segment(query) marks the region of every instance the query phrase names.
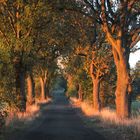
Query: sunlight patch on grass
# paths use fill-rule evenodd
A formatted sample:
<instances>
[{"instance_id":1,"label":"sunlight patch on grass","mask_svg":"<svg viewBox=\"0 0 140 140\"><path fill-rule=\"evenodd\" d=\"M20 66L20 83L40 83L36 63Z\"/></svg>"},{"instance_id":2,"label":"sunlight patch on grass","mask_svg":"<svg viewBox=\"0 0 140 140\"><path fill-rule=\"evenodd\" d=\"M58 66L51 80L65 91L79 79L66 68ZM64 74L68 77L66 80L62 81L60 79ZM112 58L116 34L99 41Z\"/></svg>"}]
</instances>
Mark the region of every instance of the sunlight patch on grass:
<instances>
[{"instance_id":1,"label":"sunlight patch on grass","mask_svg":"<svg viewBox=\"0 0 140 140\"><path fill-rule=\"evenodd\" d=\"M135 131L140 132L140 111L137 111L137 115L132 115L131 119L121 119L117 117L115 110L112 109L108 107L103 109L99 112L97 112L93 109L92 105L88 104L88 102L79 102L79 100L75 98L70 98L71 101L74 106L78 104L78 108L79 106L83 112L86 116L93 117L98 117L103 123L108 124L114 125L120 127L125 127L130 128L130 127Z\"/></svg>"},{"instance_id":2,"label":"sunlight patch on grass","mask_svg":"<svg viewBox=\"0 0 140 140\"><path fill-rule=\"evenodd\" d=\"M27 121L25 122L32 121L35 117L39 116L39 112L40 108L36 103L35 105L27 106L26 111L27 112L16 112L15 110L11 110L9 113L8 117L6 119L6 126L11 125L19 121Z\"/></svg>"},{"instance_id":3,"label":"sunlight patch on grass","mask_svg":"<svg viewBox=\"0 0 140 140\"><path fill-rule=\"evenodd\" d=\"M17 113L18 118L20 119L33 120L31 119L35 117L33 116L39 111L40 107L36 104L35 105L27 106L26 111L27 112L20 113L22 112Z\"/></svg>"},{"instance_id":4,"label":"sunlight patch on grass","mask_svg":"<svg viewBox=\"0 0 140 140\"><path fill-rule=\"evenodd\" d=\"M80 107L81 105L81 100L80 102L77 98L73 97L70 97L70 101L72 105L73 104L75 107Z\"/></svg>"},{"instance_id":5,"label":"sunlight patch on grass","mask_svg":"<svg viewBox=\"0 0 140 140\"><path fill-rule=\"evenodd\" d=\"M42 99L37 99L36 102L36 104L45 104L51 102L53 100L50 98L46 98L48 99L40 100Z\"/></svg>"},{"instance_id":6,"label":"sunlight patch on grass","mask_svg":"<svg viewBox=\"0 0 140 140\"><path fill-rule=\"evenodd\" d=\"M99 115L102 119L104 121L108 121L114 123L118 123L119 120L117 116L115 111L113 109L107 108L103 108L105 109L102 109Z\"/></svg>"},{"instance_id":7,"label":"sunlight patch on grass","mask_svg":"<svg viewBox=\"0 0 140 140\"><path fill-rule=\"evenodd\" d=\"M17 122L20 121L24 121L26 122L31 121L35 118L39 116L40 112L40 104L45 104L51 102L51 98L49 98L45 100L36 100L36 103L33 105L27 105L26 110L26 112L18 112L15 110L11 110L9 113L8 117L6 119L6 126L10 124L11 123Z\"/></svg>"},{"instance_id":8,"label":"sunlight patch on grass","mask_svg":"<svg viewBox=\"0 0 140 140\"><path fill-rule=\"evenodd\" d=\"M42 110L46 108L46 104L45 106L43 105L51 101L51 99L48 100L46 100L40 101L40 100L33 105L27 105L26 112L20 113L22 112L17 112L17 110L13 110L13 108L10 110L8 114L9 114L7 118L6 117L6 122L4 131L3 135L4 139L6 137L8 137L17 132L21 133L28 128L29 128L32 123L34 122L35 123L32 125L36 126L38 124L38 120L40 116L41 117ZM34 121L36 118L37 120L35 122Z\"/></svg>"},{"instance_id":9,"label":"sunlight patch on grass","mask_svg":"<svg viewBox=\"0 0 140 140\"><path fill-rule=\"evenodd\" d=\"M71 96L70 101L75 107L80 107L83 112L86 116L94 116L92 115L96 116L94 115L99 115L99 112L95 112L92 106L93 105L91 105L87 102L86 101L82 102L77 99L77 98L72 97Z\"/></svg>"},{"instance_id":10,"label":"sunlight patch on grass","mask_svg":"<svg viewBox=\"0 0 140 140\"><path fill-rule=\"evenodd\" d=\"M92 106L90 105L86 102L82 102L81 104L81 108L85 115L89 116L93 116L93 115L97 116L99 113L100 112L95 112Z\"/></svg>"}]
</instances>

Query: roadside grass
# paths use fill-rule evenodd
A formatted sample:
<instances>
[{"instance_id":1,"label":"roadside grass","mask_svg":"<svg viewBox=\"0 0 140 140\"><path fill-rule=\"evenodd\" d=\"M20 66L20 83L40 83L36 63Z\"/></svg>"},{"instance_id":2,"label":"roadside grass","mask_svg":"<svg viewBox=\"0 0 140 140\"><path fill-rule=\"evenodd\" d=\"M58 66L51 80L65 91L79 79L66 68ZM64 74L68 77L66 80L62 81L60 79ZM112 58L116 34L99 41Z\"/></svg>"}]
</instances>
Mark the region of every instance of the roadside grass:
<instances>
[{"instance_id":1,"label":"roadside grass","mask_svg":"<svg viewBox=\"0 0 140 140\"><path fill-rule=\"evenodd\" d=\"M33 105L27 107L27 111L23 113L14 111L11 111L6 119L6 121L4 129L4 137L7 137L9 134L9 137L12 133L17 132L21 132L19 131L23 130L29 126L35 118L37 118L40 114L40 106L37 104Z\"/></svg>"},{"instance_id":2,"label":"roadside grass","mask_svg":"<svg viewBox=\"0 0 140 140\"><path fill-rule=\"evenodd\" d=\"M11 109L10 107L8 111L8 115L5 119L5 124L1 129L0 140L4 140L10 137L11 137L12 134L17 133L23 130L28 127L35 118L39 116L39 112L40 108L39 105L35 104L36 105L32 105L27 107L27 111L23 113L17 112L16 109Z\"/></svg>"},{"instance_id":3,"label":"roadside grass","mask_svg":"<svg viewBox=\"0 0 140 140\"><path fill-rule=\"evenodd\" d=\"M51 102L53 100L50 98L48 98L43 100L37 99L35 100L36 104L45 104Z\"/></svg>"},{"instance_id":4,"label":"roadside grass","mask_svg":"<svg viewBox=\"0 0 140 140\"><path fill-rule=\"evenodd\" d=\"M118 118L114 109L107 107L101 110L101 112L97 112L93 110L92 105L85 101L83 102L81 102L75 98L70 98L71 103L75 106L78 107L80 107L82 111L85 115L86 116L90 119L91 124L97 122L98 124L99 120L101 124L104 129L108 128L109 130L109 132L111 128L114 132L114 138L116 134L120 136L116 136L116 140L120 137L122 138L119 140L140 140L140 102L138 101L134 101L132 104L132 117L129 119L120 119ZM113 139L115 140L115 138Z\"/></svg>"},{"instance_id":5,"label":"roadside grass","mask_svg":"<svg viewBox=\"0 0 140 140\"><path fill-rule=\"evenodd\" d=\"M26 112L20 113L22 112L17 112L16 110L10 109L9 110L8 115L5 120L5 125L2 129L0 136L0 140L5 140L5 138L9 137L13 134L18 132L20 133L31 125L33 121L39 117L41 113L41 105L49 103L52 100L50 99L46 100L42 100L44 101L38 100L35 101L37 102L33 105L28 106L30 105L28 105L26 109Z\"/></svg>"},{"instance_id":6,"label":"roadside grass","mask_svg":"<svg viewBox=\"0 0 140 140\"><path fill-rule=\"evenodd\" d=\"M6 119L6 126L11 126L9 125L13 126L16 124L14 123L19 124L17 123L22 121L23 122L27 122L31 121L36 117L39 115L39 110L40 108L38 104L34 104L36 105L27 106L27 108L26 112L20 113L22 112L17 112L14 110L13 112L12 109L9 113L8 117Z\"/></svg>"}]
</instances>

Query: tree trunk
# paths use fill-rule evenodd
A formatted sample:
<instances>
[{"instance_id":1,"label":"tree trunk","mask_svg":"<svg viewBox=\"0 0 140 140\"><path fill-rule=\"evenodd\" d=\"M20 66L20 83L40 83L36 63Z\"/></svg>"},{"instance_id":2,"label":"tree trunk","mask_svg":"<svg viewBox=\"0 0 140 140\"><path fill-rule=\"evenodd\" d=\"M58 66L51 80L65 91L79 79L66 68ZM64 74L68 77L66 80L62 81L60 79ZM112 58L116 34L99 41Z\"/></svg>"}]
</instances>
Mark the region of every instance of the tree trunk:
<instances>
[{"instance_id":1,"label":"tree trunk","mask_svg":"<svg viewBox=\"0 0 140 140\"><path fill-rule=\"evenodd\" d=\"M78 97L79 101L82 101L83 99L83 95L82 88L81 84L79 84L78 89Z\"/></svg>"},{"instance_id":2,"label":"tree trunk","mask_svg":"<svg viewBox=\"0 0 140 140\"><path fill-rule=\"evenodd\" d=\"M25 74L24 70L23 70L21 65L17 64L15 66L16 78L16 82L15 80L16 84L16 91L18 99L18 105L19 111L24 112L26 111L26 101L25 86Z\"/></svg>"},{"instance_id":3,"label":"tree trunk","mask_svg":"<svg viewBox=\"0 0 140 140\"><path fill-rule=\"evenodd\" d=\"M93 106L95 111L100 111L101 107L100 99L99 94L100 82L98 78L94 79L92 79L93 83Z\"/></svg>"},{"instance_id":4,"label":"tree trunk","mask_svg":"<svg viewBox=\"0 0 140 140\"><path fill-rule=\"evenodd\" d=\"M125 46L128 45L127 35L126 37L124 30L123 32L122 27L119 31L118 29L117 39L114 39L114 38L110 33L107 25L104 25L104 27L108 41L112 46L112 51L117 72L117 85L115 93L116 97L116 112L118 117L122 118L126 118L130 117L131 113L131 94L132 92L131 81L129 69L129 62L130 48Z\"/></svg>"},{"instance_id":5,"label":"tree trunk","mask_svg":"<svg viewBox=\"0 0 140 140\"><path fill-rule=\"evenodd\" d=\"M93 87L93 107L95 111L100 111L101 110L101 106L99 93L100 85L99 72L101 71L97 70L95 74L94 70L95 72L94 62L93 60L90 65L90 75L92 79ZM95 52L92 52L92 58L94 61L95 54Z\"/></svg>"},{"instance_id":6,"label":"tree trunk","mask_svg":"<svg viewBox=\"0 0 140 140\"><path fill-rule=\"evenodd\" d=\"M119 49L120 47L119 51L117 51L113 48L112 50L117 71L117 85L115 93L116 97L116 112L118 116L118 117L122 118L126 118L130 117L131 113L131 95L132 91L131 80L129 70L129 61L128 63L129 57L129 51L127 54L125 51L121 46L118 46Z\"/></svg>"},{"instance_id":7,"label":"tree trunk","mask_svg":"<svg viewBox=\"0 0 140 140\"><path fill-rule=\"evenodd\" d=\"M117 115L121 118L126 118L130 117L131 113L131 89L130 78L129 73L127 68L126 63L125 61L120 61L117 66L117 86L115 94L116 96L116 109Z\"/></svg>"},{"instance_id":8,"label":"tree trunk","mask_svg":"<svg viewBox=\"0 0 140 140\"><path fill-rule=\"evenodd\" d=\"M105 89L104 82L103 80L100 84L100 98L101 104L101 108L104 108L106 104L105 97Z\"/></svg>"},{"instance_id":9,"label":"tree trunk","mask_svg":"<svg viewBox=\"0 0 140 140\"><path fill-rule=\"evenodd\" d=\"M40 78L41 93L41 100L45 100L46 98L46 80L45 80L41 77Z\"/></svg>"},{"instance_id":10,"label":"tree trunk","mask_svg":"<svg viewBox=\"0 0 140 140\"><path fill-rule=\"evenodd\" d=\"M35 102L35 98L34 100L35 96L35 88L34 90L35 86L32 74L30 73L29 72L27 79L27 104L30 105L34 104Z\"/></svg>"}]
</instances>

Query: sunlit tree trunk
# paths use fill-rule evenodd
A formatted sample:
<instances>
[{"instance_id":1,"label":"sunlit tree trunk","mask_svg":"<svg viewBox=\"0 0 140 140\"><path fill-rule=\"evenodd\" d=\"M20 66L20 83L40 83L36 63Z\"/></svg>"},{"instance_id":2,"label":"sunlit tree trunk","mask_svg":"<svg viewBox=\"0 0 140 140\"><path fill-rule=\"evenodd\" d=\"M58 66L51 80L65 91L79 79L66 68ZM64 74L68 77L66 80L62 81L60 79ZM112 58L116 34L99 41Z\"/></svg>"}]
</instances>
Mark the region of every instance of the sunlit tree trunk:
<instances>
[{"instance_id":1,"label":"sunlit tree trunk","mask_svg":"<svg viewBox=\"0 0 140 140\"><path fill-rule=\"evenodd\" d=\"M106 36L108 41L111 45L112 47L112 51L114 59L114 61L116 66L117 76L117 81L115 94L116 96L116 112L118 117L122 118L126 118L130 117L131 113L131 97L132 89L131 82L129 62L130 48L126 46L128 42L127 43L127 38L124 31L120 28L117 33L118 39L114 39L114 38L109 31L107 23L106 25L105 23L103 29L106 33Z\"/></svg>"},{"instance_id":2,"label":"sunlit tree trunk","mask_svg":"<svg viewBox=\"0 0 140 140\"><path fill-rule=\"evenodd\" d=\"M131 113L131 95L132 89L131 84L131 80L129 72L129 64L128 59L129 61L129 56L126 55L125 52L122 47L118 47L121 48L119 52L118 52L114 49L113 48L113 53L116 66L117 72L117 85L115 93L116 97L116 109L117 115L121 118L126 118L130 117Z\"/></svg>"},{"instance_id":3,"label":"sunlit tree trunk","mask_svg":"<svg viewBox=\"0 0 140 140\"><path fill-rule=\"evenodd\" d=\"M99 73L97 71L97 74L94 74L94 67L92 63L91 62L90 73L92 79L93 87L93 106L94 110L99 112L101 109L100 97L99 93L100 85Z\"/></svg>"},{"instance_id":4,"label":"sunlit tree trunk","mask_svg":"<svg viewBox=\"0 0 140 140\"><path fill-rule=\"evenodd\" d=\"M130 110L131 104L130 95L131 97L131 95L129 91L130 84L128 80L129 78L129 76L126 67L125 69L125 64L124 66L121 64L120 63L117 67L117 86L115 94L116 96L116 110L119 117L123 118L130 117L131 109Z\"/></svg>"},{"instance_id":5,"label":"sunlit tree trunk","mask_svg":"<svg viewBox=\"0 0 140 140\"><path fill-rule=\"evenodd\" d=\"M99 111L100 111L101 107L100 98L99 94L100 82L98 78L96 79L91 80L93 81L93 104L94 110Z\"/></svg>"},{"instance_id":6,"label":"sunlit tree trunk","mask_svg":"<svg viewBox=\"0 0 140 140\"><path fill-rule=\"evenodd\" d=\"M46 98L46 78L44 78L40 77L40 81L41 91L41 100L45 100Z\"/></svg>"},{"instance_id":7,"label":"sunlit tree trunk","mask_svg":"<svg viewBox=\"0 0 140 140\"><path fill-rule=\"evenodd\" d=\"M34 104L35 102L35 86L32 74L30 72L27 77L27 104L30 105Z\"/></svg>"}]
</instances>

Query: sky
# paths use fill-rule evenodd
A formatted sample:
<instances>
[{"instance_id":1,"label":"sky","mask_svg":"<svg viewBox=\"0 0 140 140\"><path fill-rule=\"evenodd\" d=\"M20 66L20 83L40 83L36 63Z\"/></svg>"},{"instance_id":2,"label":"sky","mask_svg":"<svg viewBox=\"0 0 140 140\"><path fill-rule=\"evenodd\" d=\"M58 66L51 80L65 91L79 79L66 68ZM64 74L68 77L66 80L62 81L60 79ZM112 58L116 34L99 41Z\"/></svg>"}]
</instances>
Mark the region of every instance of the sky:
<instances>
[{"instance_id":1,"label":"sky","mask_svg":"<svg viewBox=\"0 0 140 140\"><path fill-rule=\"evenodd\" d=\"M140 60L140 50L136 51L135 53L131 53L130 55L129 64L130 62L130 67L133 68L135 67L136 62ZM140 41L138 44L139 48L140 46Z\"/></svg>"},{"instance_id":2,"label":"sky","mask_svg":"<svg viewBox=\"0 0 140 140\"><path fill-rule=\"evenodd\" d=\"M134 53L132 53L131 52L129 61L131 68L134 68L137 61L140 60L140 50Z\"/></svg>"}]
</instances>

